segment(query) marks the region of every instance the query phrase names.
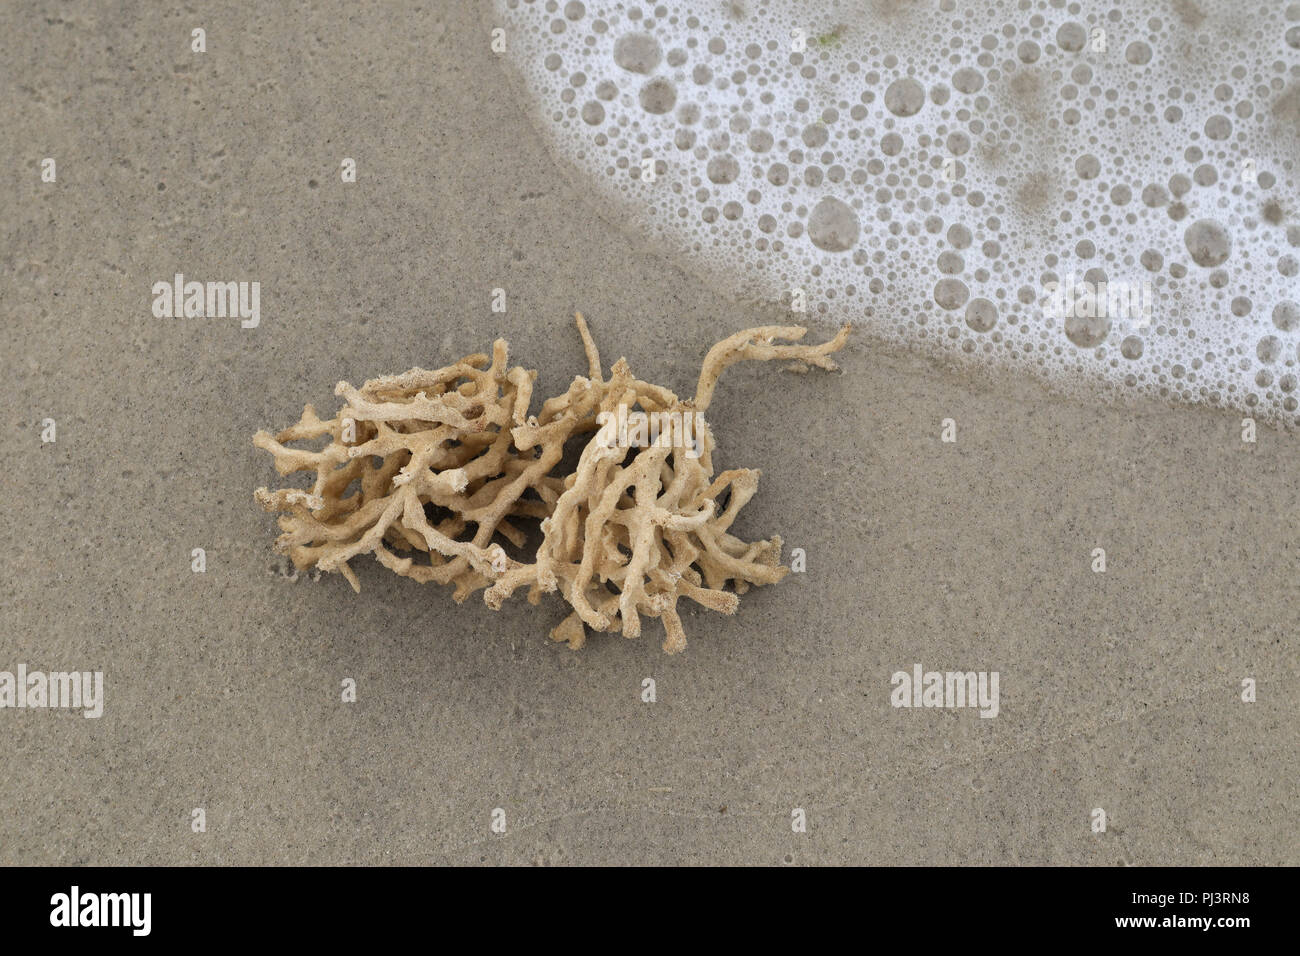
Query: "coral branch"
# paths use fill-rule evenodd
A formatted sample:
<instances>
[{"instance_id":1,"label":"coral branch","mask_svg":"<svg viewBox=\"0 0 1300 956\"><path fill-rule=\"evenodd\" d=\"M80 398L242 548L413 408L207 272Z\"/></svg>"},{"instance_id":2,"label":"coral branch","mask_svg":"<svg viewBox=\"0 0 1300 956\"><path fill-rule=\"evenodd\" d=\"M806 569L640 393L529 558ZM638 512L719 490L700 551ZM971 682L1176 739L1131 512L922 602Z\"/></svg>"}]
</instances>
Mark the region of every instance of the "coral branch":
<instances>
[{"instance_id":1,"label":"coral branch","mask_svg":"<svg viewBox=\"0 0 1300 956\"><path fill-rule=\"evenodd\" d=\"M665 652L678 653L688 642L677 605L682 597L722 614L735 614L739 598L751 585L777 583L789 570L779 565L781 538L746 543L729 532L740 510L757 492L759 471L739 468L713 476L714 437L703 417L722 371L739 361L785 359L834 370L828 355L842 348L850 328L820 346L775 343L799 341L807 331L799 327L761 327L737 333L712 347L703 364L694 401L682 401L669 389L636 379L623 358L604 376L597 347L580 312L574 316L588 364L588 375L575 377L567 392L544 401L537 417L528 414L536 371L509 366L506 341L495 341L491 357L477 353L436 371L418 369L335 388L345 403L334 418L322 421L308 404L298 423L274 435L258 431L253 444L272 453L278 473L314 472L311 488L258 489L254 496L266 511L280 513L277 546L299 567L338 571L359 591L350 559L368 553L393 572L419 581L452 585L457 602L485 587L484 600L494 610L522 586L533 604L545 593L558 592L573 611L550 635L576 649L585 643L585 627L638 637L644 616L663 621ZM540 519L541 540L530 563L509 558L501 543L523 550L528 538L517 522ZM634 415L659 424L653 440L631 439L620 431ZM573 472L559 474L566 442L575 436L588 436ZM317 451L288 445L328 436Z\"/></svg>"},{"instance_id":2,"label":"coral branch","mask_svg":"<svg viewBox=\"0 0 1300 956\"><path fill-rule=\"evenodd\" d=\"M707 410L720 375L727 367L740 361L757 360L788 359L804 362L833 372L837 367L827 356L843 347L852 326L846 324L832 340L817 346L772 344L778 339L798 342L808 331L803 327L766 326L749 329L735 334L714 345L706 356L701 371L695 399L695 407L701 411Z\"/></svg>"}]
</instances>

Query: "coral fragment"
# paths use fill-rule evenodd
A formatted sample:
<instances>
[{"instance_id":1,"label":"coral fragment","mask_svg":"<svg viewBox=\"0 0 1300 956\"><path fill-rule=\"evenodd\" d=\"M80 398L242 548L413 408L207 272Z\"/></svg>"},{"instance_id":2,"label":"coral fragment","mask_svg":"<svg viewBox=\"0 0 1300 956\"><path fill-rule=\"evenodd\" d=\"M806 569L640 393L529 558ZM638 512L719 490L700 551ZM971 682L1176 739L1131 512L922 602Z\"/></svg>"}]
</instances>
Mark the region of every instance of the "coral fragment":
<instances>
[{"instance_id":1,"label":"coral fragment","mask_svg":"<svg viewBox=\"0 0 1300 956\"><path fill-rule=\"evenodd\" d=\"M333 418L323 421L309 404L296 424L274 435L259 430L253 444L272 453L279 474L313 473L311 488L258 489L254 496L265 510L280 514L277 546L298 568L337 571L360 591L350 560L366 553L400 576L451 586L458 603L482 588L486 604L495 609L522 587L533 604L556 591L573 610L550 634L576 650L585 643L586 629L640 636L643 618L658 618L665 629L664 651L675 654L687 645L677 602L683 598L720 613L733 614L749 586L779 582L789 570L780 565L781 538L746 543L729 531L739 511L757 492L759 471L739 468L713 476L713 434L704 417L722 371L740 361L784 360L802 367L837 368L828 356L844 346L850 327L818 346L795 344L807 333L802 327L761 326L734 334L713 347L704 359L694 399L681 400L669 389L637 379L622 358L604 376L600 356L584 318L575 317L589 367L565 392L544 401L537 416L528 414L537 371L508 367L508 343L498 339L490 356L476 353L437 371L419 369L366 381L359 389L341 381L334 392L346 402ZM503 542L521 554L529 539L522 526L539 520L541 539L530 562L508 557ZM563 473L565 444L577 435L584 444L575 468ZM315 451L288 445L327 437L329 442Z\"/></svg>"}]
</instances>

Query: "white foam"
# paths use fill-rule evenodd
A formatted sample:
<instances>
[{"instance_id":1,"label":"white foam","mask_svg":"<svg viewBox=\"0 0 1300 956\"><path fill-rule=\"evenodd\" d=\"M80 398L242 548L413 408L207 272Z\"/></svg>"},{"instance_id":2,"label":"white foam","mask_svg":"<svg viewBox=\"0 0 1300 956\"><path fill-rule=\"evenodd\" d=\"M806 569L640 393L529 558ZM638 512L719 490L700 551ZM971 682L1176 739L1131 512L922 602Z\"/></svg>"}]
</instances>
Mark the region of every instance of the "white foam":
<instances>
[{"instance_id":1,"label":"white foam","mask_svg":"<svg viewBox=\"0 0 1300 956\"><path fill-rule=\"evenodd\" d=\"M557 154L588 177L606 202L729 292L789 303L801 289L812 315L852 320L877 334L955 360L1028 372L1057 383L1232 407L1272 421L1299 424L1300 308L1300 3L1191 0L1125 5L1057 0L786 2L775 0L666 4L499 0L496 14L540 125ZM1149 302L1150 318L1059 314L1064 303L1107 301L1113 306ZM1079 285L1053 299L1053 283Z\"/></svg>"}]
</instances>

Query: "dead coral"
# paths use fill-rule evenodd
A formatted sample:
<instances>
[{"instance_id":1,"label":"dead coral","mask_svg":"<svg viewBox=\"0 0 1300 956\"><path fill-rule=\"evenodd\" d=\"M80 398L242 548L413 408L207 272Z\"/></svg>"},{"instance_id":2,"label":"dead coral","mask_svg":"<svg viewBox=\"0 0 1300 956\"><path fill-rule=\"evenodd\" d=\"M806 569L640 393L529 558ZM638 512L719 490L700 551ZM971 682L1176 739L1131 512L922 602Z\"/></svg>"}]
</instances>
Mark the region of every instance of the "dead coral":
<instances>
[{"instance_id":1,"label":"dead coral","mask_svg":"<svg viewBox=\"0 0 1300 956\"><path fill-rule=\"evenodd\" d=\"M494 580L493 563L504 568L506 559L494 535L521 546L525 536L509 519L546 516L544 502L522 500L525 489L537 489L546 470L559 460L560 451L527 461L514 450L509 428L525 421L536 373L518 367L507 370L507 344L498 339L491 358L474 354L436 372L418 369L366 382L360 389L341 381L334 391L348 402L332 420L321 421L309 404L298 423L274 436L259 431L253 444L272 452L280 475L313 470L316 478L310 491L258 489L255 496L267 511L282 512L277 550L287 553L297 567L340 571L357 591L360 584L348 563L355 556L370 552L389 569L417 580L454 585L457 601ZM331 442L318 452L285 447L283 443L328 435ZM397 555L390 548L427 554L428 564ZM431 525L426 505L446 513Z\"/></svg>"},{"instance_id":2,"label":"dead coral","mask_svg":"<svg viewBox=\"0 0 1300 956\"><path fill-rule=\"evenodd\" d=\"M822 345L776 344L801 340L805 328L763 327L742 331L713 346L704 361L694 399L682 400L668 389L636 379L621 358L605 379L596 347L581 315L576 317L589 365L588 377L577 376L566 392L544 402L537 417L527 416L535 371L507 367L507 343L495 342L492 360L477 354L433 373L418 369L365 383L360 390L341 382L335 391L348 401L335 418L322 422L308 405L299 423L274 436L259 431L253 442L274 454L278 472L315 471L313 489L257 490L257 500L269 511L282 512L278 545L298 567L340 571L359 590L349 559L368 552L395 572L423 581L454 584L456 601L486 586L485 603L494 608L525 586L531 603L556 590L574 610L550 635L579 648L585 639L584 627L639 636L642 616L662 619L669 654L687 645L677 605L681 597L729 615L750 585L776 583L789 571L779 565L781 538L748 543L729 533L737 514L757 491L758 470L729 470L713 478L714 437L704 418L721 372L737 361L787 359L799 365L835 369L828 356L844 345L849 328ZM508 559L496 536L522 549L526 538L511 519L540 517L543 538L531 563ZM555 475L570 437L588 435L576 469L566 476ZM315 452L285 447L285 442L330 435L330 444ZM656 422L655 436L625 434L628 420ZM427 561L397 555L394 551L418 551ZM431 525L428 508L443 516Z\"/></svg>"}]
</instances>

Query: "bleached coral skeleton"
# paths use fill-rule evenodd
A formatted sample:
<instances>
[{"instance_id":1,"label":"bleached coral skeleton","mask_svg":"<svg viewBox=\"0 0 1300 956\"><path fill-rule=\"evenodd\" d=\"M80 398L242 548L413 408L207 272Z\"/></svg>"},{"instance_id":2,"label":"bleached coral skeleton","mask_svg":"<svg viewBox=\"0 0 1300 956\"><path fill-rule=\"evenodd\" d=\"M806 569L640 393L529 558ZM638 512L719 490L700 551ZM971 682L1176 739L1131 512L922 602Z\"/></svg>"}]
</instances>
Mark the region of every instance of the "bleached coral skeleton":
<instances>
[{"instance_id":1,"label":"bleached coral skeleton","mask_svg":"<svg viewBox=\"0 0 1300 956\"><path fill-rule=\"evenodd\" d=\"M253 443L273 454L278 473L315 472L312 489L257 489L256 498L267 511L280 512L277 546L300 569L338 570L359 591L349 559L367 553L400 575L453 586L457 602L484 587L486 604L495 609L516 590L527 585L530 604L557 590L573 611L550 635L576 648L584 644L585 627L639 636L642 616L662 619L667 634L663 650L675 654L687 645L677 603L682 597L729 615L750 585L777 583L789 570L780 566L781 538L748 543L729 533L738 513L756 492L760 471L742 468L713 475L714 436L704 419L720 374L736 361L785 359L834 371L829 355L844 346L849 326L823 345L776 344L801 340L805 328L769 326L744 330L713 346L704 361L694 399L682 400L668 389L636 379L622 358L605 379L595 344L580 313L576 318L589 365L588 377L576 376L566 392L544 402L537 417L527 415L537 372L508 366L507 342L496 341L492 355L474 354L435 372L418 369L369 381L358 389L342 381L334 391L347 402L334 418L323 422L309 404L298 423L274 436L258 431ZM668 429L644 448L619 442L614 426L620 407L658 416ZM509 558L496 536L522 550L528 541L517 520L541 519L542 540L531 563ZM585 442L575 470L561 476L566 443L577 435ZM329 435L329 444L317 451L286 447L286 443Z\"/></svg>"}]
</instances>

